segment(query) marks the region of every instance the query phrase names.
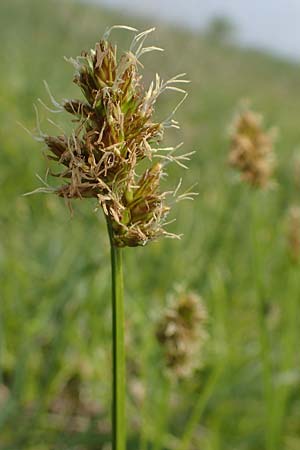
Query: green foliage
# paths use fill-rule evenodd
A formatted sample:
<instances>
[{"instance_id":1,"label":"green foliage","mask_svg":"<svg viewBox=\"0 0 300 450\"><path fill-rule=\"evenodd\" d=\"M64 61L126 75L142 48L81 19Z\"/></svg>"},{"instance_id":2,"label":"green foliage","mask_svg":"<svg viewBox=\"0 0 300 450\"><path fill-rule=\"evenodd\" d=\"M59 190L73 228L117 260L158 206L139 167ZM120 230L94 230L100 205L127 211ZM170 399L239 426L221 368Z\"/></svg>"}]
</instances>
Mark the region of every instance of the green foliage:
<instances>
[{"instance_id":1,"label":"green foliage","mask_svg":"<svg viewBox=\"0 0 300 450\"><path fill-rule=\"evenodd\" d=\"M299 194L293 180L293 154L299 143L300 83L299 66L253 51L246 51L201 39L198 35L159 26L157 42L168 51L163 54L144 55L147 65L166 79L180 72L187 72L191 81L190 96L177 115L182 130L167 137L174 145L184 139L186 151L197 150L184 177L186 188L198 181L199 196L191 203L181 203L173 209L178 221L170 225L170 232L186 234L181 241L163 240L143 248L125 250L124 254L128 348L128 411L129 449L177 449L298 450L300 446L299 407L299 267L290 261L286 248L284 218L290 203L297 203ZM41 156L40 146L18 126L18 121L31 130L36 125L32 103L39 97L48 102L42 81L46 79L57 99L71 98L79 94L71 82L74 69L63 61L63 56L75 56L95 43L107 26L122 23L144 29L149 25L105 10L64 1L12 0L0 2L1 71L0 76L1 151L0 156L0 224L1 228L0 253L0 450L99 449L109 441L110 379L111 352L109 250L104 219L100 213L92 214L93 201L73 202L73 218L63 200L48 195L21 196L41 185L34 173L44 177L48 163ZM162 359L155 337L155 325L166 302L166 296L178 282L197 292L205 299L210 318L205 363L194 378L171 386L162 373ZM254 192L232 181L234 177L227 166L228 141L225 130L241 97L251 97L257 110L264 111L267 123L279 125L277 187L267 192ZM145 400L137 399L131 386L136 379L145 386ZM116 31L112 37L125 49L130 38L124 31ZM163 117L173 105L167 97L161 99L157 114ZM181 170L173 167L166 184L176 186ZM56 131L47 119L40 106L42 129ZM65 119L53 115L54 122Z\"/></svg>"}]
</instances>

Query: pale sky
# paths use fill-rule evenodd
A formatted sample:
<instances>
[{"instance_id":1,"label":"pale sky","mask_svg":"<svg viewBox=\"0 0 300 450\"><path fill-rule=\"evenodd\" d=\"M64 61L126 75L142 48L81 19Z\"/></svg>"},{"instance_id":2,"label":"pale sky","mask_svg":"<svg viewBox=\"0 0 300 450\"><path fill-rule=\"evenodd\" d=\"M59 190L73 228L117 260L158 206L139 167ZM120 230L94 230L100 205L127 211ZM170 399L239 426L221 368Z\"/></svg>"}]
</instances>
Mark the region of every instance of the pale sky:
<instances>
[{"instance_id":1,"label":"pale sky","mask_svg":"<svg viewBox=\"0 0 300 450\"><path fill-rule=\"evenodd\" d=\"M247 44L267 48L287 56L291 56L300 60L300 0L178 0L91 0L95 3L103 4L114 7L120 7L126 11L144 14L197 28L203 26L211 16L222 14L232 18L238 28L240 40Z\"/></svg>"}]
</instances>

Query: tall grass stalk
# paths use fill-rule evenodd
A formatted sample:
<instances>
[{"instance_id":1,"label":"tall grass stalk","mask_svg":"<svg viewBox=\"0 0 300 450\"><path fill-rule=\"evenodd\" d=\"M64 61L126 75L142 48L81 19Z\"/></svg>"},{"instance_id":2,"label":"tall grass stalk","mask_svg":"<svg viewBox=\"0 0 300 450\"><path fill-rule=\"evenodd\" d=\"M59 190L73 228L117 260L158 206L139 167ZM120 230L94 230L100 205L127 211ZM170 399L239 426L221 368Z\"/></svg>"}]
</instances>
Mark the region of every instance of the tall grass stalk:
<instances>
[{"instance_id":1,"label":"tall grass stalk","mask_svg":"<svg viewBox=\"0 0 300 450\"><path fill-rule=\"evenodd\" d=\"M168 426L170 406L170 401L172 386L172 381L165 376L162 382L162 394L160 398L158 416L156 422L155 438L153 446L153 450L162 450L163 447L164 449L165 433L167 432Z\"/></svg>"},{"instance_id":2,"label":"tall grass stalk","mask_svg":"<svg viewBox=\"0 0 300 450\"><path fill-rule=\"evenodd\" d=\"M263 387L266 408L265 415L265 445L267 450L274 450L273 435L273 416L274 394L271 352L266 317L268 306L266 299L265 272L266 265L265 260L264 241L260 242L261 218L259 207L262 197L261 191L270 186L275 165L274 144L276 136L275 129L266 129L264 125L264 119L262 115L252 111L246 106L237 115L232 125L231 138L231 145L229 159L231 166L240 172L241 180L248 185L249 206L250 228L249 232L251 248L250 261L250 271L253 284L257 313L258 335L262 368Z\"/></svg>"},{"instance_id":3,"label":"tall grass stalk","mask_svg":"<svg viewBox=\"0 0 300 450\"><path fill-rule=\"evenodd\" d=\"M251 213L252 220L250 221L251 225L251 232L250 230L252 252L251 257L252 274L255 292L255 300L257 307L257 316L258 334L260 353L262 368L262 377L265 402L265 445L267 450L274 450L273 435L273 420L274 392L272 368L270 339L266 319L266 315L268 308L266 301L266 296L264 279L265 267L264 261L265 257L263 248L259 238L260 223L259 208L260 199L257 195L262 195L260 191L254 193L252 189L249 195L253 197L250 200Z\"/></svg>"},{"instance_id":4,"label":"tall grass stalk","mask_svg":"<svg viewBox=\"0 0 300 450\"><path fill-rule=\"evenodd\" d=\"M205 246L199 253L198 259L202 261L200 274L198 274L199 270L198 265L195 265L195 273L197 270L197 284L201 290L207 279L208 268L213 266L217 258L222 247L221 242L226 240L232 227L232 219L235 214L239 212L241 201L240 191L234 186L230 186L228 192L228 196L222 209L216 218L213 230L204 244Z\"/></svg>"},{"instance_id":5,"label":"tall grass stalk","mask_svg":"<svg viewBox=\"0 0 300 450\"><path fill-rule=\"evenodd\" d=\"M151 329L149 334L149 331L145 332L143 336L143 342L141 347L143 350L140 357L142 370L141 375L141 379L144 384L146 388L146 393L145 398L141 406L140 410L141 422L141 426L139 440L139 450L148 450L149 439L152 434L151 430L150 421L152 414L150 410L152 405L152 395L151 387L153 384L153 367L150 362L153 352L154 341L152 338L153 334Z\"/></svg>"},{"instance_id":6,"label":"tall grass stalk","mask_svg":"<svg viewBox=\"0 0 300 450\"><path fill-rule=\"evenodd\" d=\"M53 193L68 200L74 199L94 198L106 217L111 249L112 297L112 450L126 450L124 314L122 260L122 247L132 247L143 246L159 237L180 238L165 228L171 205L178 201L194 198L195 194L189 189L180 194L181 179L174 190L163 192L161 188L161 179L166 176L165 167L171 161L185 168L191 152L173 155L182 145L174 147L161 147L165 128L179 128L174 115L187 96L186 90L176 86L188 83L181 72L165 82L157 73L154 80L146 90L141 80L139 59L143 54L163 49L153 46L143 47L146 39L154 28L139 33L135 28L122 25L109 27L93 49L82 52L80 57L67 59L75 68L74 82L82 91L85 100L67 99L60 103L56 101L45 83L54 110L44 105L48 111L56 113L68 112L77 124L69 137L66 133L58 136L45 134L41 129L37 111L36 140L46 143L49 159L59 164L61 172L54 174L64 181L58 188L45 184L32 192ZM159 96L168 90L179 92L182 97L173 110L163 122L157 122L154 118L155 104ZM135 33L129 49L120 56L117 51L117 47L107 40L114 29L123 29ZM148 162L142 173L138 168L138 164ZM167 204L166 197L171 198Z\"/></svg>"},{"instance_id":7,"label":"tall grass stalk","mask_svg":"<svg viewBox=\"0 0 300 450\"><path fill-rule=\"evenodd\" d=\"M126 394L125 385L125 372L126 368L125 357L125 332L124 309L123 277L122 256L122 249L115 246L113 242L113 235L111 223L108 218L107 223L110 242L111 256L112 301L112 446L113 450L126 450L126 424L125 401Z\"/></svg>"},{"instance_id":8,"label":"tall grass stalk","mask_svg":"<svg viewBox=\"0 0 300 450\"><path fill-rule=\"evenodd\" d=\"M296 267L289 267L289 275L287 281L287 285L291 286L293 290L291 290L294 294L289 293L284 299L283 305L284 325L284 333L282 339L282 348L283 352L280 370L280 374L283 379L276 388L276 401L274 405L274 428L273 426L274 436L275 448L279 449L283 447L284 422L287 412L288 401L292 390L294 381L293 378L297 374L297 370L295 366L295 356L297 351L298 333L298 321L299 317L298 312L298 297L296 291L299 281L299 269L297 265Z\"/></svg>"},{"instance_id":9,"label":"tall grass stalk","mask_svg":"<svg viewBox=\"0 0 300 450\"><path fill-rule=\"evenodd\" d=\"M220 363L212 373L202 393L199 397L193 409L184 431L181 441L179 445L178 450L189 450L192 438L195 431L199 424L201 418L203 414L205 408L212 394L214 389L220 378L223 372L224 368Z\"/></svg>"}]
</instances>

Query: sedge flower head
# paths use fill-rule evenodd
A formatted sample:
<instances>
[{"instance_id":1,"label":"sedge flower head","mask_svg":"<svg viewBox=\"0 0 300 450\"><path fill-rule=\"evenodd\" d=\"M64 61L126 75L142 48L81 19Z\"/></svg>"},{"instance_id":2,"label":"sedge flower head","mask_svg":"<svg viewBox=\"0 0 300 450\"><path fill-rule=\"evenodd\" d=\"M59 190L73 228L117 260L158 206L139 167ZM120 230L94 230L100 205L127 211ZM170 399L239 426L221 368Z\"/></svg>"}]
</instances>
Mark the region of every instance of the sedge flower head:
<instances>
[{"instance_id":1,"label":"sedge flower head","mask_svg":"<svg viewBox=\"0 0 300 450\"><path fill-rule=\"evenodd\" d=\"M114 244L119 247L144 245L148 242L162 236L177 237L165 229L170 206L165 198L169 197L176 199L177 189L166 192L161 191L161 181L165 174L166 163L174 161L183 167L190 154L175 155L177 148L160 148L166 127L179 127L173 117L178 107L186 97L185 91L176 85L188 82L180 74L167 81L163 81L158 74L147 90L143 86L140 70L142 66L140 59L142 55L151 51L162 49L155 47L144 47L144 42L152 29L135 35L129 50L118 56L117 47L112 45L108 40L111 30L115 28L124 28L135 31L129 27L114 27L107 31L102 39L88 52L83 52L80 57L68 59L75 67L74 83L81 89L84 99L65 100L61 103L56 102L49 91L49 95L57 111L67 111L73 118L76 126L70 136L64 133L57 136L46 135L40 132L39 137L46 145L50 153L49 158L57 162L63 169L56 176L65 181L56 189L47 188L38 190L52 191L59 196L67 199L82 198L95 198L110 224L113 234ZM165 121L156 121L154 115L156 102L161 93L172 90L181 93L184 97ZM193 193L178 195L179 199L190 198ZM144 167L149 166L141 170L141 161Z\"/></svg>"},{"instance_id":2,"label":"sedge flower head","mask_svg":"<svg viewBox=\"0 0 300 450\"><path fill-rule=\"evenodd\" d=\"M201 349L207 337L205 326L207 319L207 312L202 300L195 292L186 292L182 290L172 299L172 303L166 310L157 327L156 336L163 348L164 353L168 370L178 378L184 378L189 377L198 366L201 354Z\"/></svg>"},{"instance_id":3,"label":"sedge flower head","mask_svg":"<svg viewBox=\"0 0 300 450\"><path fill-rule=\"evenodd\" d=\"M275 135L274 129L265 131L263 124L263 117L247 108L238 114L233 123L231 134L231 145L229 157L229 162L231 166L238 170L241 174L241 178L252 186L262 188L268 186L275 166L275 160L273 150Z\"/></svg>"}]
</instances>

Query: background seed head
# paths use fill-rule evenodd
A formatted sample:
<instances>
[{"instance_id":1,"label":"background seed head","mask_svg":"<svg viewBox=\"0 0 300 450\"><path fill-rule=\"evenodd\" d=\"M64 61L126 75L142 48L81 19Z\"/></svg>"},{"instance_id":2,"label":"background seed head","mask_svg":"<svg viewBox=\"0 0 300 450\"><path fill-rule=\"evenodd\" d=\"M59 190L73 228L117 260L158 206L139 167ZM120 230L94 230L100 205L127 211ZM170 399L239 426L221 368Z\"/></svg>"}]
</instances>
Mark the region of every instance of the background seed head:
<instances>
[{"instance_id":1,"label":"background seed head","mask_svg":"<svg viewBox=\"0 0 300 450\"><path fill-rule=\"evenodd\" d=\"M200 366L201 358L201 350L207 337L205 326L207 319L207 312L202 300L196 293L181 291L173 300L171 306L167 308L158 324L156 332L157 338L163 349L167 367L172 374L178 378L183 378L191 376L194 370Z\"/></svg>"},{"instance_id":2,"label":"background seed head","mask_svg":"<svg viewBox=\"0 0 300 450\"><path fill-rule=\"evenodd\" d=\"M255 187L263 188L268 186L275 166L275 159L273 149L275 134L274 130L265 131L263 125L263 117L249 109L245 109L239 113L232 124L231 139L231 144L229 158L229 162L231 166L240 171L242 180Z\"/></svg>"}]
</instances>

